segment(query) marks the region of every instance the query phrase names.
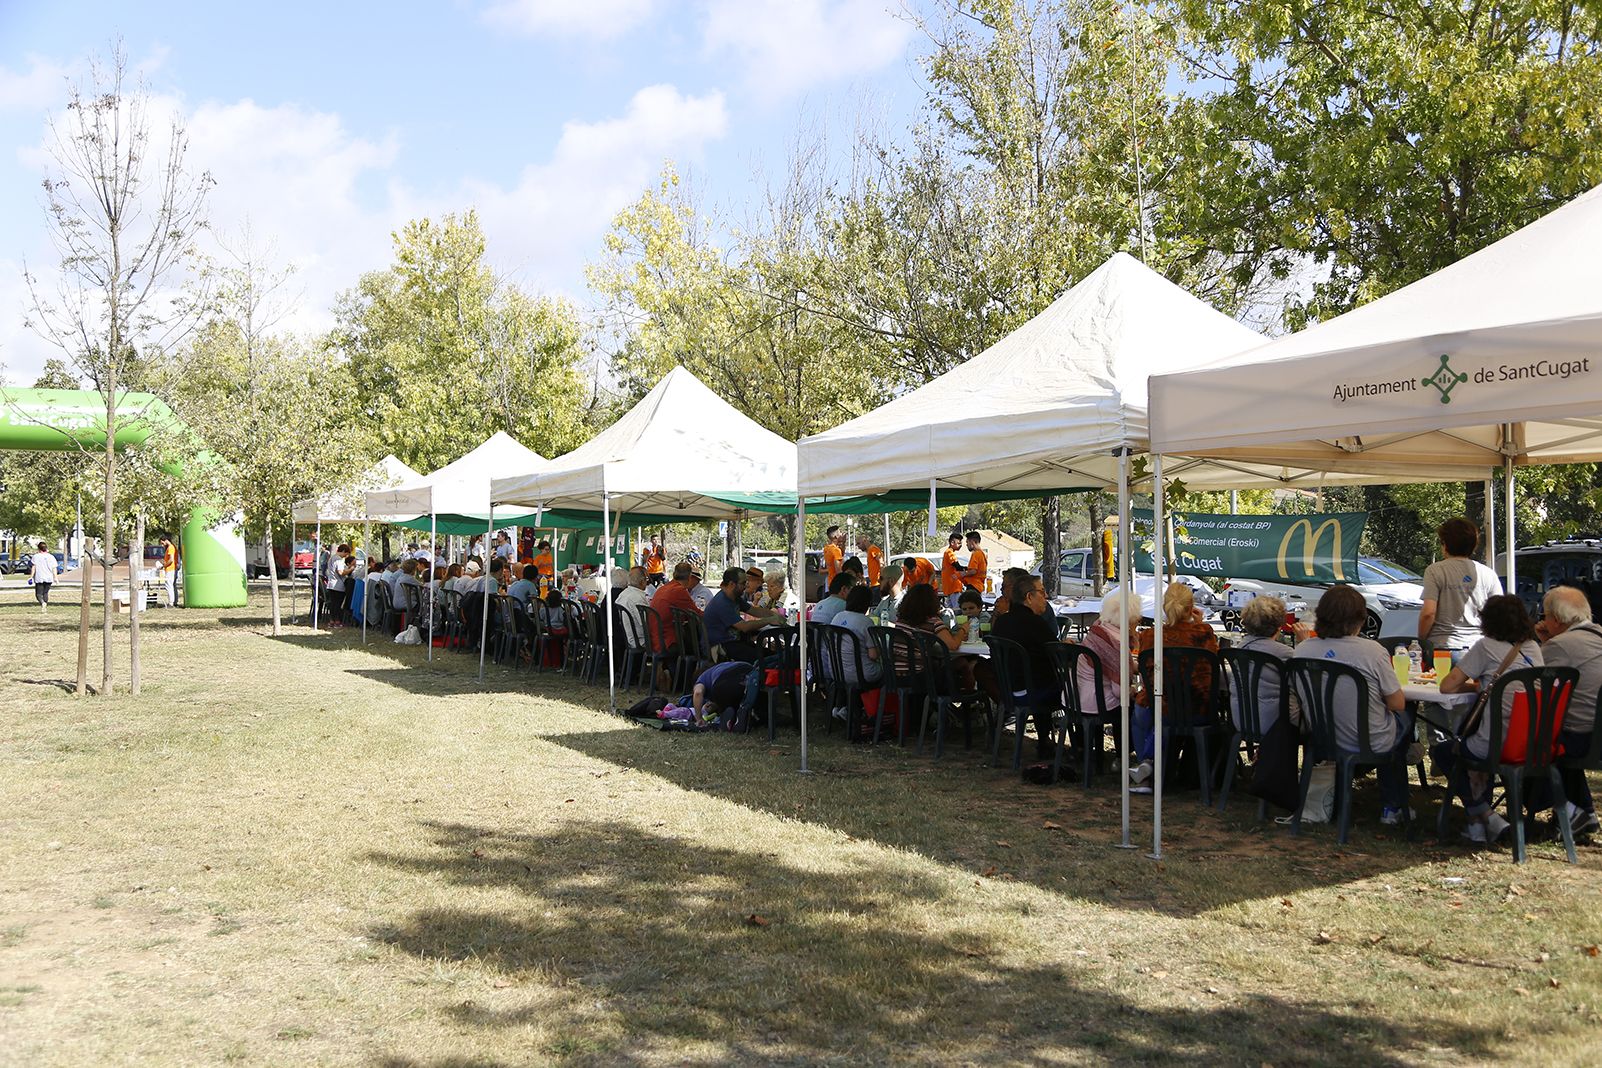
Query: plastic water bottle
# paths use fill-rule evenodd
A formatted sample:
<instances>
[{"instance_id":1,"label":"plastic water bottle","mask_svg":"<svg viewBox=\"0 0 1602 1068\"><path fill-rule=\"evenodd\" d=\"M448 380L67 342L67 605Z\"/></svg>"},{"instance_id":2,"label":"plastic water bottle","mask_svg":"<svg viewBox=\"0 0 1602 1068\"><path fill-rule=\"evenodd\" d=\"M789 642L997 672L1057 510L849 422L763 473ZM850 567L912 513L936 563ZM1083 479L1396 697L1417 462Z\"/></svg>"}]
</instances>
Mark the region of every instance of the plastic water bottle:
<instances>
[{"instance_id":1,"label":"plastic water bottle","mask_svg":"<svg viewBox=\"0 0 1602 1068\"><path fill-rule=\"evenodd\" d=\"M1423 653L1419 642L1415 640L1410 643L1407 650L1411 673L1415 675L1421 674L1423 669Z\"/></svg>"}]
</instances>

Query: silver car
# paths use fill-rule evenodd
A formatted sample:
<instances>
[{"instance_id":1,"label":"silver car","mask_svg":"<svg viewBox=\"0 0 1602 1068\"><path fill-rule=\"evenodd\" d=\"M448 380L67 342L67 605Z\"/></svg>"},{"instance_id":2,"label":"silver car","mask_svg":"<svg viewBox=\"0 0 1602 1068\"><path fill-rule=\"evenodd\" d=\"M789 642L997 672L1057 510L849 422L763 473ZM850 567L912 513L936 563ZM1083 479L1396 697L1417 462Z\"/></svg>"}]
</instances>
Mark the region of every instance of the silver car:
<instances>
[{"instance_id":1,"label":"silver car","mask_svg":"<svg viewBox=\"0 0 1602 1068\"><path fill-rule=\"evenodd\" d=\"M1357 582L1346 583L1362 594L1369 611L1361 633L1370 638L1417 635L1418 614L1422 606L1421 576L1398 564L1381 558L1364 556L1358 559ZM1223 593L1225 599L1233 604L1243 595L1267 594L1306 602L1305 614L1311 615L1324 591L1334 584L1297 584L1277 580L1237 579L1226 580Z\"/></svg>"}]
</instances>

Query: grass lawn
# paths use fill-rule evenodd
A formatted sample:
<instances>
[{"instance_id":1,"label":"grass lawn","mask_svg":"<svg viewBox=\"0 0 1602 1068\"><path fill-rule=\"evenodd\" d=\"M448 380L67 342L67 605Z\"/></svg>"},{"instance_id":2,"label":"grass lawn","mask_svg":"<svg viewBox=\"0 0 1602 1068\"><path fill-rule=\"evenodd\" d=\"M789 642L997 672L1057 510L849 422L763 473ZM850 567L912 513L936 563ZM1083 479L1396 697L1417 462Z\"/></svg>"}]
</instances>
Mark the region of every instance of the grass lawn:
<instances>
[{"instance_id":1,"label":"grass lawn","mask_svg":"<svg viewBox=\"0 0 1602 1068\"><path fill-rule=\"evenodd\" d=\"M1602 849L1583 845L1578 868L1545 843L1518 869L1505 849L1485 852L1380 834L1368 792L1348 849L1320 827L1295 840L1282 828L1256 826L1245 798L1220 817L1185 794L1169 798L1164 862L1116 848L1119 803L1113 790L1028 786L957 744L943 761L818 736L812 776L798 775L796 736L665 735L607 715L605 689L494 670L481 690L468 657L376 644L361 648L357 634L265 636L263 593L245 610L153 612L144 630L145 694L76 700L54 683L72 675L76 605L43 618L14 596L0 610L10 654L0 680L0 1064L303 1063L406 1065L871 1063L1053 1064L1191 1061L1198 1064L1597 1064L1602 1058ZM1149 799L1136 802L1137 829L1149 828ZM1414 800L1431 821L1437 796Z\"/></svg>"}]
</instances>

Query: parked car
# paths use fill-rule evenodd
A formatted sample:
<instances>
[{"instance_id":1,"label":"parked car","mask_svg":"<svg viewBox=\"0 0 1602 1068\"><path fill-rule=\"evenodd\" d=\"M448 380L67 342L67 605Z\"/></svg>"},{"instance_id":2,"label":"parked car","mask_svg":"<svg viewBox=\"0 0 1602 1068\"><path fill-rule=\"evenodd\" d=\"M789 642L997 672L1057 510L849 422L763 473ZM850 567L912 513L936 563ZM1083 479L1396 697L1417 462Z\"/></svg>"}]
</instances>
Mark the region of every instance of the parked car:
<instances>
[{"instance_id":1,"label":"parked car","mask_svg":"<svg viewBox=\"0 0 1602 1068\"><path fill-rule=\"evenodd\" d=\"M1573 586L1585 592L1592 607L1593 618L1602 619L1602 539L1581 537L1518 548L1515 553L1517 593L1534 618L1539 619L1543 611L1543 600L1547 591L1556 586ZM1498 563L1499 573L1505 574L1505 554L1501 554Z\"/></svg>"},{"instance_id":2,"label":"parked car","mask_svg":"<svg viewBox=\"0 0 1602 1068\"><path fill-rule=\"evenodd\" d=\"M302 578L309 577L315 568L315 543L310 540L294 542L294 570L297 576ZM247 544L247 576L257 578L268 577L269 571L265 541L258 541ZM277 572L280 578L288 578L290 571L290 550L288 545L273 546Z\"/></svg>"},{"instance_id":3,"label":"parked car","mask_svg":"<svg viewBox=\"0 0 1602 1068\"><path fill-rule=\"evenodd\" d=\"M1416 636L1419 612L1422 607L1422 591L1421 576L1399 564L1376 557L1359 557L1357 581L1342 584L1351 585L1363 595L1368 611L1361 634L1371 638L1386 636ZM1224 585L1223 598L1235 608L1243 598L1231 594L1270 594L1286 599L1288 606L1292 600L1305 602L1304 616L1311 616L1322 593L1336 583L1299 584L1274 580L1242 579L1230 578Z\"/></svg>"}]
</instances>

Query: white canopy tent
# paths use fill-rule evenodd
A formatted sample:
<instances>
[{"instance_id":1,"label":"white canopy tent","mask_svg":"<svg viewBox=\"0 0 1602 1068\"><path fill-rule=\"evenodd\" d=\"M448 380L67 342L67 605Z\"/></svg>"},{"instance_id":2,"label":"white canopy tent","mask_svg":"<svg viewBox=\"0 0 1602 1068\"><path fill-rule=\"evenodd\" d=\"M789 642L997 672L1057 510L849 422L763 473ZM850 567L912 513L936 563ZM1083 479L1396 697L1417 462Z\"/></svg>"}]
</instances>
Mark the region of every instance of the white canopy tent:
<instances>
[{"instance_id":1,"label":"white canopy tent","mask_svg":"<svg viewBox=\"0 0 1602 1068\"><path fill-rule=\"evenodd\" d=\"M296 502L292 507L291 544L291 568L292 590L294 574L293 555L294 525L305 523L317 525L317 549L314 558L314 568L320 568L321 528L322 523L367 523L374 519L380 522L391 522L412 516L389 513L370 515L367 500L368 492L393 487L419 477L418 473L390 453L345 485L331 490L319 496ZM313 600L313 626L317 629L320 600ZM313 592L321 575L313 575ZM365 639L366 612L363 617Z\"/></svg>"},{"instance_id":2,"label":"white canopy tent","mask_svg":"<svg viewBox=\"0 0 1602 1068\"><path fill-rule=\"evenodd\" d=\"M400 518L409 519L425 514L430 516L429 554L437 557L437 515L487 515L490 531L495 526L489 491L494 472L506 470L528 470L548 463L545 459L504 432L498 431L488 439L465 455L431 473L386 490L371 491L366 494L367 508ZM427 658L432 660L434 612L430 611ZM364 610L364 642L366 631L366 614Z\"/></svg>"},{"instance_id":3,"label":"white canopy tent","mask_svg":"<svg viewBox=\"0 0 1602 1068\"><path fill-rule=\"evenodd\" d=\"M682 367L676 367L617 422L568 454L515 475L494 479L489 492L494 503L529 508L575 508L602 512L607 572L611 573L613 511L679 514L686 518L740 518L742 507L725 499L775 492L796 492L796 446L753 422ZM608 641L608 681L615 705L615 669ZM610 631L611 611L610 586L607 582L602 607Z\"/></svg>"},{"instance_id":4,"label":"white canopy tent","mask_svg":"<svg viewBox=\"0 0 1602 1068\"><path fill-rule=\"evenodd\" d=\"M1388 475L1388 482L1481 477L1497 462L1504 468L1506 589L1516 591L1514 496L1516 465L1602 461L1602 192L1601 186L1477 253L1362 307L1208 368L1156 375L1151 380L1151 442L1159 492L1163 454L1178 453L1223 462L1255 463L1267 457L1339 471ZM1163 561L1164 523L1158 522L1156 559Z\"/></svg>"},{"instance_id":5,"label":"white canopy tent","mask_svg":"<svg viewBox=\"0 0 1602 1068\"><path fill-rule=\"evenodd\" d=\"M807 497L917 487L930 490L931 519L940 487L995 491L1035 490L1042 496L1065 489L1117 490L1120 504L1119 585L1129 590L1129 454L1148 451L1146 378L1154 371L1176 371L1204 365L1257 346L1261 336L1181 289L1126 254L1116 254L1028 323L952 371L872 412L799 443L801 511ZM1316 485L1317 473L1269 461L1193 465L1185 480L1197 488ZM1123 738L1129 738L1128 634L1121 680ZM1123 784L1123 845L1130 845L1128 777Z\"/></svg>"},{"instance_id":6,"label":"white canopy tent","mask_svg":"<svg viewBox=\"0 0 1602 1068\"><path fill-rule=\"evenodd\" d=\"M503 432L498 431L470 452L433 472L407 481L392 488L367 493L367 506L374 511L409 518L428 514L485 515L491 512L491 482L497 473L535 471L550 462Z\"/></svg>"},{"instance_id":7,"label":"white canopy tent","mask_svg":"<svg viewBox=\"0 0 1602 1068\"><path fill-rule=\"evenodd\" d=\"M1053 493L1067 488L1113 490L1119 480L1118 450L1145 451L1147 442L1147 376L1204 366L1262 344L1262 336L1206 304L1126 254L1118 252L1034 318L980 354L921 387L866 414L799 442L799 492L809 498L914 488ZM1317 469L1288 466L1269 456L1244 463L1195 463L1184 473L1187 484L1196 489L1318 485ZM1225 417L1238 422L1239 411Z\"/></svg>"}]
</instances>

